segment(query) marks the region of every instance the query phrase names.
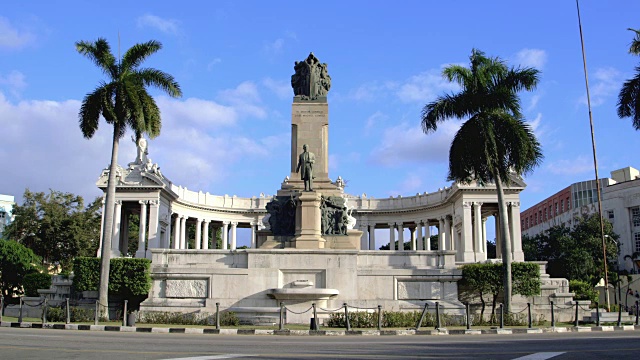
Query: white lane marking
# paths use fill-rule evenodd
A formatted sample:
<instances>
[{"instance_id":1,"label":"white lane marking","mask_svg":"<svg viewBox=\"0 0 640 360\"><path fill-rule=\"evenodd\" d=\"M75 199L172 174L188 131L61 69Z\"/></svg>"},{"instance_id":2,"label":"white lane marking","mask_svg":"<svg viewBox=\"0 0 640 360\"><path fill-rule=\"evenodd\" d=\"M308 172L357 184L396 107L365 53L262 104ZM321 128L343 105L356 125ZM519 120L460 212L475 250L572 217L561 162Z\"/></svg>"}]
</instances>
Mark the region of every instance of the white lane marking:
<instances>
[{"instance_id":1,"label":"white lane marking","mask_svg":"<svg viewBox=\"0 0 640 360\"><path fill-rule=\"evenodd\" d=\"M210 360L223 359L227 359L243 357L249 357L253 355L239 354L222 354L224 355L206 356L192 357L180 358L164 359L167 360Z\"/></svg>"},{"instance_id":2,"label":"white lane marking","mask_svg":"<svg viewBox=\"0 0 640 360\"><path fill-rule=\"evenodd\" d=\"M538 352L540 353L536 353L521 357L512 360L544 360L552 358L560 355L566 353L564 352Z\"/></svg>"}]
</instances>

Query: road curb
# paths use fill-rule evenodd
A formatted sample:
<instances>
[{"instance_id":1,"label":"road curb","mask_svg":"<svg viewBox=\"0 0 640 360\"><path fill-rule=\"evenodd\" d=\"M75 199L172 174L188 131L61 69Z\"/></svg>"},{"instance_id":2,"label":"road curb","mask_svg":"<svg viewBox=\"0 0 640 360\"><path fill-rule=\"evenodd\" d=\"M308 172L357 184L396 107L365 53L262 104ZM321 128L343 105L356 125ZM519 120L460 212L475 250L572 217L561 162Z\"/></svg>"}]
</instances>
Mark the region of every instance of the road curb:
<instances>
[{"instance_id":1,"label":"road curb","mask_svg":"<svg viewBox=\"0 0 640 360\"><path fill-rule=\"evenodd\" d=\"M584 326L536 328L522 328L466 329L456 329L450 330L442 328L441 329L417 330L413 329L401 330L296 330L286 329L282 330L262 329L223 329L201 328L145 327L104 325L33 323L29 322L4 322L0 322L0 327L51 329L60 330L95 331L126 332L155 333L207 334L216 335L268 335L291 336L409 336L413 335L424 336L455 335L471 335L490 334L494 335L529 334L575 332L605 332L636 331L640 330L640 326L633 325L611 326L596 326L592 327Z\"/></svg>"}]
</instances>

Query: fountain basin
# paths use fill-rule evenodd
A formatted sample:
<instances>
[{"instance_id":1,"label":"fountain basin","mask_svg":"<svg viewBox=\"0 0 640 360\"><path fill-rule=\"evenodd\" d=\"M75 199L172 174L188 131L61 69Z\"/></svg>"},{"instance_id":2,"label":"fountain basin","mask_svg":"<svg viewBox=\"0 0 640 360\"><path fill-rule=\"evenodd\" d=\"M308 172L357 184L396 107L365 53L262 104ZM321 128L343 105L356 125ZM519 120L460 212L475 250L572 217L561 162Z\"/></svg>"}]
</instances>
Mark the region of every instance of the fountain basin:
<instances>
[{"instance_id":1,"label":"fountain basin","mask_svg":"<svg viewBox=\"0 0 640 360\"><path fill-rule=\"evenodd\" d=\"M304 301L309 300L327 300L339 294L339 290L335 289L315 288L308 287L304 288L277 288L268 290L267 295L272 298L279 300L300 300Z\"/></svg>"}]
</instances>

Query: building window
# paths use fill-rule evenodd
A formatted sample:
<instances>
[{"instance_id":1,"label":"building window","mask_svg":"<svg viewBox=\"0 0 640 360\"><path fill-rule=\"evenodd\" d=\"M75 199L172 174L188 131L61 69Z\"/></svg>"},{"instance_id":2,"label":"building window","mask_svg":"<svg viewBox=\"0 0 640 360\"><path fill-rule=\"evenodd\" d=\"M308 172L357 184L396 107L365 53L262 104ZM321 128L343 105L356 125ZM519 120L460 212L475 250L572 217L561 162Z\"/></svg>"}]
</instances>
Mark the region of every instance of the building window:
<instances>
[{"instance_id":1,"label":"building window","mask_svg":"<svg viewBox=\"0 0 640 360\"><path fill-rule=\"evenodd\" d=\"M555 211L554 215L556 215L557 217L558 213L558 204L557 201L554 205L555 207Z\"/></svg>"},{"instance_id":2,"label":"building window","mask_svg":"<svg viewBox=\"0 0 640 360\"><path fill-rule=\"evenodd\" d=\"M548 220L547 219L548 213L546 208L545 207L544 216L544 221Z\"/></svg>"},{"instance_id":3,"label":"building window","mask_svg":"<svg viewBox=\"0 0 640 360\"><path fill-rule=\"evenodd\" d=\"M640 227L640 207L635 207L631 209L632 217L632 223L634 227Z\"/></svg>"},{"instance_id":4,"label":"building window","mask_svg":"<svg viewBox=\"0 0 640 360\"><path fill-rule=\"evenodd\" d=\"M566 199L567 209L568 211L571 207L570 206L570 197L567 197Z\"/></svg>"},{"instance_id":5,"label":"building window","mask_svg":"<svg viewBox=\"0 0 640 360\"><path fill-rule=\"evenodd\" d=\"M608 210L607 212L607 216L609 221L612 222L614 221L614 210Z\"/></svg>"},{"instance_id":6,"label":"building window","mask_svg":"<svg viewBox=\"0 0 640 360\"><path fill-rule=\"evenodd\" d=\"M564 212L564 200L561 200L561 212Z\"/></svg>"},{"instance_id":7,"label":"building window","mask_svg":"<svg viewBox=\"0 0 640 360\"><path fill-rule=\"evenodd\" d=\"M634 232L635 248L635 252L640 252L640 232L636 232L635 234Z\"/></svg>"},{"instance_id":8,"label":"building window","mask_svg":"<svg viewBox=\"0 0 640 360\"><path fill-rule=\"evenodd\" d=\"M535 225L539 224L538 223L538 215L536 212L535 217Z\"/></svg>"}]
</instances>

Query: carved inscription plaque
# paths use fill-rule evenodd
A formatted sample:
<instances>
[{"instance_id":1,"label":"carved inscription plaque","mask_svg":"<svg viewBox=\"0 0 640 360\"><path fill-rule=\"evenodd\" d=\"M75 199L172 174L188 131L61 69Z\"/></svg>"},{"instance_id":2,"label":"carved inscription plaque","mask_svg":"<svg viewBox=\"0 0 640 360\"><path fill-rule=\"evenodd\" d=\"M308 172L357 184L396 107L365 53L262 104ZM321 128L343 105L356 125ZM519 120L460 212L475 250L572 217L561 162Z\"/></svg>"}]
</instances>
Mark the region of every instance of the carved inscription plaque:
<instances>
[{"instance_id":1,"label":"carved inscription plaque","mask_svg":"<svg viewBox=\"0 0 640 360\"><path fill-rule=\"evenodd\" d=\"M186 279L182 280L166 280L166 298L207 298L207 280L201 279L197 280L193 279L189 280Z\"/></svg>"}]
</instances>

